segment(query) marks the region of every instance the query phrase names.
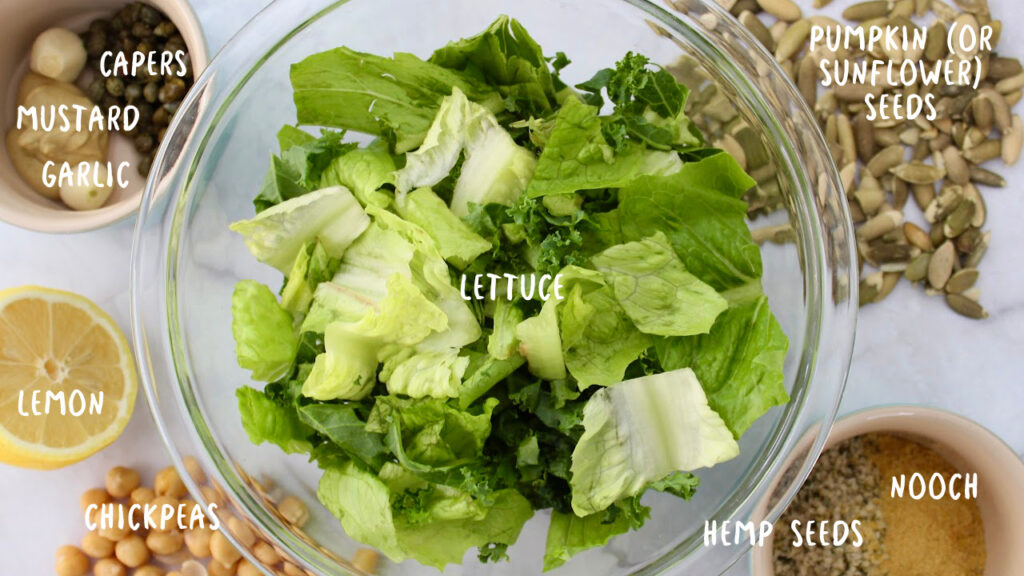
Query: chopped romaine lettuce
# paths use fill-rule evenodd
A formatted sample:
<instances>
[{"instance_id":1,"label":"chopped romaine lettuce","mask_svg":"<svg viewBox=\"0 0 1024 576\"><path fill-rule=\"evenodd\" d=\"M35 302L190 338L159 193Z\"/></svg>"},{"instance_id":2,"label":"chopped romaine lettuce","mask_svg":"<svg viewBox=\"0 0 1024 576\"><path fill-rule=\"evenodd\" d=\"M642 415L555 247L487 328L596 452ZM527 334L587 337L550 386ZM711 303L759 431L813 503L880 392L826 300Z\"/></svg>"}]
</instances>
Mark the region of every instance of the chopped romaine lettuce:
<instances>
[{"instance_id":1,"label":"chopped romaine lettuce","mask_svg":"<svg viewBox=\"0 0 1024 576\"><path fill-rule=\"evenodd\" d=\"M516 326L516 335L519 341L519 352L526 359L530 372L536 376L550 380L560 380L566 378L566 369L558 323L558 301L553 297L544 303L539 314L522 321Z\"/></svg>"},{"instance_id":2,"label":"chopped romaine lettuce","mask_svg":"<svg viewBox=\"0 0 1024 576\"><path fill-rule=\"evenodd\" d=\"M620 499L639 495L650 483L660 480L675 471L690 471L730 460L739 454L739 446L721 417L709 407L704 391L692 369L682 369L631 380L598 391L585 406L583 420L584 433L574 451L572 459L572 508L577 515L585 516L603 511Z\"/></svg>"},{"instance_id":3,"label":"chopped romaine lettuce","mask_svg":"<svg viewBox=\"0 0 1024 576\"><path fill-rule=\"evenodd\" d=\"M293 409L279 405L263 393L245 385L235 390L243 427L252 443L257 444L268 442L275 444L287 453L297 453L308 452L311 447L309 437L313 431L300 420Z\"/></svg>"},{"instance_id":4,"label":"chopped romaine lettuce","mask_svg":"<svg viewBox=\"0 0 1024 576\"><path fill-rule=\"evenodd\" d=\"M283 272L288 273L302 247L309 241L319 239L330 257L340 258L348 247L369 225L369 219L349 190L339 185L287 200L265 210L252 219L233 223L230 229L241 234L252 254L259 260Z\"/></svg>"},{"instance_id":5,"label":"chopped romaine lettuce","mask_svg":"<svg viewBox=\"0 0 1024 576\"><path fill-rule=\"evenodd\" d=\"M688 272L673 250L664 233L658 231L651 237L638 241L611 247L593 258L594 265L603 272L615 298L638 329L647 334L666 336L685 336L707 333L720 313L727 308L727 301L712 288Z\"/></svg>"},{"instance_id":6,"label":"chopped romaine lettuce","mask_svg":"<svg viewBox=\"0 0 1024 576\"><path fill-rule=\"evenodd\" d=\"M253 379L267 382L276 380L287 375L293 365L298 347L298 341L292 326L292 317L278 302L276 297L266 286L251 280L243 280L236 284L232 297L232 331L236 346L235 351L239 366L251 370Z\"/></svg>"},{"instance_id":7,"label":"chopped romaine lettuce","mask_svg":"<svg viewBox=\"0 0 1024 576\"><path fill-rule=\"evenodd\" d=\"M492 248L491 243L478 235L451 211L442 199L429 188L419 188L406 195L398 206L399 214L407 220L422 227L436 243L438 251L445 260L460 269L464 269L479 256Z\"/></svg>"}]
</instances>

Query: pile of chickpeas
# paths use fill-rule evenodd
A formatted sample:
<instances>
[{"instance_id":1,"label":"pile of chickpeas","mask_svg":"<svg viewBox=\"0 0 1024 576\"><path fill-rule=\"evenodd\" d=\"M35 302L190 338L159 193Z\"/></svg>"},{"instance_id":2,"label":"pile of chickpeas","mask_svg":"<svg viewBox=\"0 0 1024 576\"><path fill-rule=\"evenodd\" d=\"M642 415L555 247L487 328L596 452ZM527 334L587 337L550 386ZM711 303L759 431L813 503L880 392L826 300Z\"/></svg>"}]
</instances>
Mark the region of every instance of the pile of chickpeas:
<instances>
[{"instance_id":1,"label":"pile of chickpeas","mask_svg":"<svg viewBox=\"0 0 1024 576\"><path fill-rule=\"evenodd\" d=\"M100 527L85 534L79 546L63 545L56 551L55 568L57 576L84 576L90 573L95 576L210 576L259 576L264 574L243 556L220 531L211 529L208 524L191 526L182 532L175 521L160 527L159 517L151 519L156 528L132 530L128 527ZM105 487L89 489L80 498L83 514L93 505L111 504L124 508L125 515L132 505L153 504L158 511L165 505L185 508L184 518L189 518L197 503L189 498L187 488L174 467L167 467L156 474L152 487L143 486L140 474L132 468L117 466L109 470L105 478ZM185 458L186 469L201 489L204 500L218 505L217 514L231 534L264 566L280 576L308 576L306 572L284 559L275 547L258 537L250 525L224 510L222 493L205 482L205 476L194 457ZM287 495L275 505L282 519L300 530L310 516L303 501ZM352 562L367 575L374 572L377 559L376 552L361 549ZM178 566L169 572L162 566ZM100 510L92 509L93 521Z\"/></svg>"}]
</instances>

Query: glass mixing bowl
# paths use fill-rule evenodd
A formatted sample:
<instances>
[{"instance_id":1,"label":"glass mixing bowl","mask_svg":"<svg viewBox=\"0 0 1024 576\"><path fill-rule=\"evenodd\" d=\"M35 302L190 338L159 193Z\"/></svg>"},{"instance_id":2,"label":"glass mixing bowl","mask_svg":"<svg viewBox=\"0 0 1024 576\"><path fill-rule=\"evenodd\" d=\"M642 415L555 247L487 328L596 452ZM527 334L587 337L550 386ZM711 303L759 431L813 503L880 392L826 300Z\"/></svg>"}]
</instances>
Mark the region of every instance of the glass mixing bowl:
<instances>
[{"instance_id":1,"label":"glass mixing bowl","mask_svg":"<svg viewBox=\"0 0 1024 576\"><path fill-rule=\"evenodd\" d=\"M823 425L811 450L797 459L796 473L783 479L781 496L767 516L773 520L792 498L818 454L837 409L851 356L857 298L851 226L837 172L812 116L781 69L743 28L711 1L677 0L669 9L645 0L350 0L276 1L242 30L214 60L181 107L157 158L139 216L132 261L134 343L149 405L173 459L197 502L218 501L221 514L232 514L246 522L296 565L314 574L360 574L349 561L360 545L345 536L338 522L314 498L320 471L302 455L285 455L273 445L252 446L241 427L234 391L250 379L235 363L230 314L231 289L238 279L253 278L275 286L280 275L250 257L241 239L227 229L230 222L252 216L251 201L261 183L280 127L295 120L288 75L289 66L310 54L340 45L383 55L403 51L423 56L452 40L478 32L503 12L521 20L550 55L562 50L575 61L562 74L569 84L580 82L632 49L677 72L694 90L688 107L697 124L725 145L741 144L750 170L761 184L751 199L759 210L781 209L752 225L790 223L796 235L790 243L764 245L765 290L791 343L785 366L786 384L793 400L763 417L742 437L740 458L700 473L702 484L695 499L687 503L658 493L647 497L654 515L642 530L616 538L608 546L579 555L553 574L597 576L647 575L674 572L708 576L722 573L746 551L744 547L703 546L705 521L746 520L802 434L813 425ZM541 573L547 515L541 512L526 526L507 563L480 565L471 553L463 567L449 567L445 574L523 575ZM306 501L312 517L301 531L283 519L274 505L286 494ZM396 576L437 573L416 563L387 564L381 572ZM207 487L184 475L187 456L205 472Z\"/></svg>"}]
</instances>

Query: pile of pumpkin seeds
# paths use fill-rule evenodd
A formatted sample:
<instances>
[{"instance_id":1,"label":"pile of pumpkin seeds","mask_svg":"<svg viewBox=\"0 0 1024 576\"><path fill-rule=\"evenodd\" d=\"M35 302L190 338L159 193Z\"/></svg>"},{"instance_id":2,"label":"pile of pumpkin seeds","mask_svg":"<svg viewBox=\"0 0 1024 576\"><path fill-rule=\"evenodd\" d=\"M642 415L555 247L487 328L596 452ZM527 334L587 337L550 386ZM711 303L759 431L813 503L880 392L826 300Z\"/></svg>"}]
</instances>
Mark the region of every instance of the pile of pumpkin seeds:
<instances>
[{"instance_id":1,"label":"pile of pumpkin seeds","mask_svg":"<svg viewBox=\"0 0 1024 576\"><path fill-rule=\"evenodd\" d=\"M849 25L915 27L914 18L928 26L928 41L922 53L887 53L882 45L868 54L853 47L835 53L822 46L811 52L808 45L812 25L835 26L841 23L824 15L806 16L792 0L715 0L734 15L771 52L813 110L839 168L855 225L861 272L860 304L883 301L903 278L925 287L925 293L943 296L951 309L970 318L984 318L989 315L979 302L978 267L992 236L985 228L986 210L982 187L1006 187L1005 179L982 165L1000 158L1007 166L1018 162L1024 142L1024 125L1012 109L1022 98L1024 71L1019 60L996 53L947 54L946 33L952 24L974 28L992 26L994 49L1003 26L990 15L987 0L954 0L955 7L941 0L871 0L850 5L841 14ZM850 84L822 91L819 66L821 59L838 61L923 59L927 61L980 57L983 79L976 90L971 86L947 85L895 87ZM938 118L930 122L922 115L913 120L868 120L867 93L917 95L933 94ZM771 166L747 166L759 185L747 195L751 216L769 213L783 207L777 184L772 184ZM792 239L792 231L784 224L754 231L755 240L780 242ZM732 141L722 138L715 144L730 151L749 149L729 134ZM911 197L920 210L919 224L910 221L904 211ZM833 0L814 0L815 9L829 5Z\"/></svg>"}]
</instances>

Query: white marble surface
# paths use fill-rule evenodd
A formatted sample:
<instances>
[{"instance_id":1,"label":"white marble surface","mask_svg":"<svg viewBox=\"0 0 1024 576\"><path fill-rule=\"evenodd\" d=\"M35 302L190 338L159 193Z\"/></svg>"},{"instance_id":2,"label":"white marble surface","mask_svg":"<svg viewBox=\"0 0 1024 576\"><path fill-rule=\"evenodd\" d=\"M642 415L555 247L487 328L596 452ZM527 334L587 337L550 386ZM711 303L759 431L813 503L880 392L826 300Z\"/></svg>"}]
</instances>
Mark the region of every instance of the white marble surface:
<instances>
[{"instance_id":1,"label":"white marble surface","mask_svg":"<svg viewBox=\"0 0 1024 576\"><path fill-rule=\"evenodd\" d=\"M1024 453L1024 419L1020 415L1024 400L1024 275L1022 271L1024 200L1024 164L1004 172L1011 184L1006 189L988 191L989 227L994 231L992 247L982 267L983 300L993 317L980 323L953 315L938 298L926 299L909 285L901 285L887 301L862 311L854 361L842 410L846 413L870 406L898 403L925 404L959 412L992 429L1019 453ZM61 544L78 541L82 531L77 497L86 485L100 483L105 469L116 464L136 465L150 476L164 463L164 451L140 393L136 416L117 443L90 460L58 471L42 472L0 467L0 575L29 575L51 574L54 549ZM111 313L124 329L128 328L128 270L132 223L126 222L104 230L72 236L41 235L0 223L0 289L28 283L73 290L92 298ZM192 0L207 33L212 51L217 49L267 1L263 0ZM1008 26L1001 45L1006 53L1024 56L1024 39ZM994 13L1007 14L1016 7L1016 0L989 0ZM744 564L732 571L736 576L748 573Z\"/></svg>"}]
</instances>

